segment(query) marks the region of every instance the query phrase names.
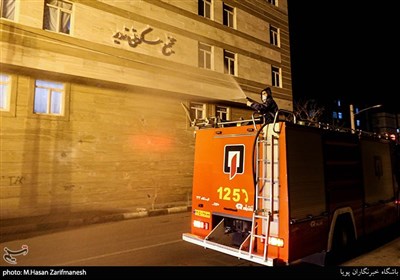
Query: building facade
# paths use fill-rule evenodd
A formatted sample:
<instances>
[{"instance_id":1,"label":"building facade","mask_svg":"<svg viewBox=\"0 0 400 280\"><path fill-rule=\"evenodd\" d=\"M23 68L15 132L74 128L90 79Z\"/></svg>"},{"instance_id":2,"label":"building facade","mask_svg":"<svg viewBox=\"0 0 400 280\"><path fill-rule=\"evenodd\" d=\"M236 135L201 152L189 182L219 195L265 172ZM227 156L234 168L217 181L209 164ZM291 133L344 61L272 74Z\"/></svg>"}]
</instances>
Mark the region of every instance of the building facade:
<instances>
[{"instance_id":1,"label":"building facade","mask_svg":"<svg viewBox=\"0 0 400 280\"><path fill-rule=\"evenodd\" d=\"M192 182L195 130L192 124L194 119L206 119L214 117L225 120L251 117L252 111L245 106L245 95L258 100L260 90L269 85L280 108L292 110L292 94L287 1L187 0L45 0L41 1L1 0L1 100L1 185L0 200L2 221L34 217L57 217L59 221L67 220L70 214L103 212L108 213L136 212L190 205Z\"/></svg>"}]
</instances>

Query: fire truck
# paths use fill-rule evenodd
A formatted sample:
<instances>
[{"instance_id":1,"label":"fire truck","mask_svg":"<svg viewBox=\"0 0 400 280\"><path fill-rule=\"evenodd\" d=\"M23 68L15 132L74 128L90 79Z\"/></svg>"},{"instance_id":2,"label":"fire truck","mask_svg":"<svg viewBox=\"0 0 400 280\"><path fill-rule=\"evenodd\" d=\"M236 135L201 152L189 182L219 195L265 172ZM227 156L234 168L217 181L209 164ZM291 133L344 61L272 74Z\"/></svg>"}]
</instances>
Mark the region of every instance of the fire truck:
<instances>
[{"instance_id":1,"label":"fire truck","mask_svg":"<svg viewBox=\"0 0 400 280\"><path fill-rule=\"evenodd\" d=\"M272 123L264 123L261 116L253 114L252 119L226 122L205 122L196 131L192 198L191 231L182 235L183 240L197 245L266 266L289 265L299 261L310 262L326 266L326 256L342 255L351 250L358 240L385 228L398 227L400 214L399 189L399 145L390 139L374 134L348 130L331 129L328 125L299 122L291 111L278 110Z\"/></svg>"}]
</instances>

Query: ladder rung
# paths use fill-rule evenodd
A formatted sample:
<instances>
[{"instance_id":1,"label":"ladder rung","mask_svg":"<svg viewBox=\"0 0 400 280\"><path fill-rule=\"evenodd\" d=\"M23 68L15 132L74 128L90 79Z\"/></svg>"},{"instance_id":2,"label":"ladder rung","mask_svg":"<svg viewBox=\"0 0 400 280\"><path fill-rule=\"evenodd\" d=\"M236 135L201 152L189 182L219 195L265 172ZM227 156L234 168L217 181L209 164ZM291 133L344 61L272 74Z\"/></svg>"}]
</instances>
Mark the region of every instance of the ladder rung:
<instances>
[{"instance_id":1,"label":"ladder rung","mask_svg":"<svg viewBox=\"0 0 400 280\"><path fill-rule=\"evenodd\" d=\"M260 161L261 163L261 161L265 162L270 163L271 161L267 159L258 159L258 161Z\"/></svg>"},{"instance_id":2,"label":"ladder rung","mask_svg":"<svg viewBox=\"0 0 400 280\"><path fill-rule=\"evenodd\" d=\"M264 208L266 209L255 211L255 213L259 212L257 213L268 213L273 214L277 214L280 212L277 210L275 210L271 212L271 209L268 209ZM256 215L258 214L253 214ZM261 215L264 216L266 215Z\"/></svg>"},{"instance_id":3,"label":"ladder rung","mask_svg":"<svg viewBox=\"0 0 400 280\"><path fill-rule=\"evenodd\" d=\"M262 196L256 196L257 198L262 199L270 200L271 198L270 197Z\"/></svg>"},{"instance_id":4,"label":"ladder rung","mask_svg":"<svg viewBox=\"0 0 400 280\"><path fill-rule=\"evenodd\" d=\"M258 218L269 219L270 217L266 215L256 215L253 217Z\"/></svg>"},{"instance_id":5,"label":"ladder rung","mask_svg":"<svg viewBox=\"0 0 400 280\"><path fill-rule=\"evenodd\" d=\"M258 178L259 180L260 181L264 183L265 185L265 183L272 184L270 183L275 184L276 184L280 181L276 180L272 181L269 179L262 178ZM265 186L267 187L270 185ZM260 185L262 185L261 183Z\"/></svg>"}]
</instances>

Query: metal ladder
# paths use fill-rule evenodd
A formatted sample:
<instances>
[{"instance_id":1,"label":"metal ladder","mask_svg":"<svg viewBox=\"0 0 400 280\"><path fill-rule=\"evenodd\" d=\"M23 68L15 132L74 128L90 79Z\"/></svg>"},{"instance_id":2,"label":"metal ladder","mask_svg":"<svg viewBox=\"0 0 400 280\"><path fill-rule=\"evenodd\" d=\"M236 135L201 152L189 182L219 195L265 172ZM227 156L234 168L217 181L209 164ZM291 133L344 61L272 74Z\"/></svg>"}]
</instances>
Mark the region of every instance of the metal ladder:
<instances>
[{"instance_id":1,"label":"metal ladder","mask_svg":"<svg viewBox=\"0 0 400 280\"><path fill-rule=\"evenodd\" d=\"M279 183L277 179L278 177L278 137L272 128L276 124L272 124L265 126L263 134L265 134L257 139L255 168L257 181L255 189L255 196L254 209L252 217L252 221L249 252L250 258L256 255L253 249L254 243L259 239L263 240L264 247L262 257L264 262L267 260L268 248L268 240L271 229L271 223L274 219L274 215L278 213L278 206L277 202L278 194L278 189ZM259 229L256 235L256 231L259 226L256 221L261 222L263 228Z\"/></svg>"}]
</instances>

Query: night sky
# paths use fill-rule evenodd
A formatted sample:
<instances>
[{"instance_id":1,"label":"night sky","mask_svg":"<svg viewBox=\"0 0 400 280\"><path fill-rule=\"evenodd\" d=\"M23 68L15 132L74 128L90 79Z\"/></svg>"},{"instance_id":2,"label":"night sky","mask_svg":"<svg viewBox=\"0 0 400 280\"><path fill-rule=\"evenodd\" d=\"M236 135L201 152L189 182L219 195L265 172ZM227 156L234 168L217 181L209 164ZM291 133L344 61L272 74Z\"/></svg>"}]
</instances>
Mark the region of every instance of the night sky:
<instances>
[{"instance_id":1,"label":"night sky","mask_svg":"<svg viewBox=\"0 0 400 280\"><path fill-rule=\"evenodd\" d=\"M400 93L399 85L400 77L398 53L400 49L398 42L400 31L396 26L400 26L398 22L400 17L395 7L389 2L379 2L354 0L341 2L335 1L310 1L288 0L289 16L289 30L290 34L293 94L295 100L308 99L317 99L322 105L329 100L340 98L352 103L373 105L378 104L384 104L387 109L392 111L400 106L395 103Z\"/></svg>"}]
</instances>

